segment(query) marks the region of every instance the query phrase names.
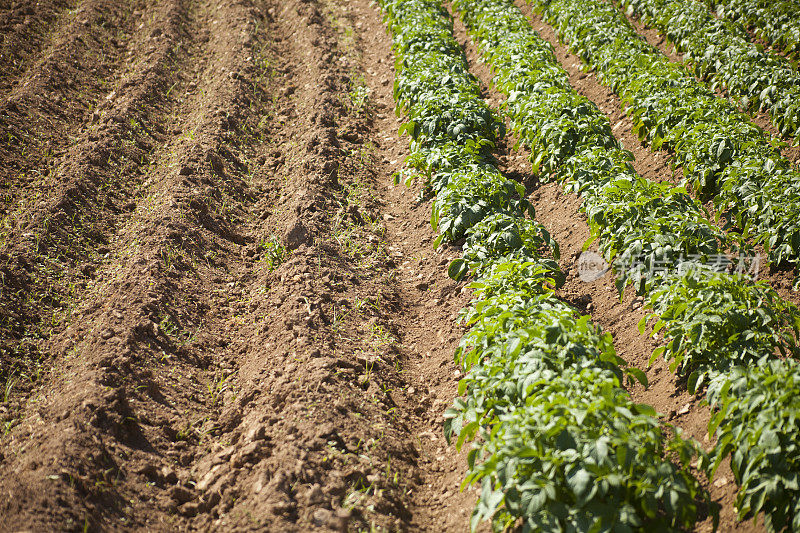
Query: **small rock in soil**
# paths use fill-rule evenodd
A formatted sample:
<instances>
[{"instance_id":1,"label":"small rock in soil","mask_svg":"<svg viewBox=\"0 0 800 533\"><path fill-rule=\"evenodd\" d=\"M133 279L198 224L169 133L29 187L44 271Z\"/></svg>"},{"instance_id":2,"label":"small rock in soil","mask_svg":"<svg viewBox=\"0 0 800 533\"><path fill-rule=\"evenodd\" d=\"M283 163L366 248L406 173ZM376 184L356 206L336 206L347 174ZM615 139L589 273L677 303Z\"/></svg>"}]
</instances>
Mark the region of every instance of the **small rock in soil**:
<instances>
[{"instance_id":1,"label":"small rock in soil","mask_svg":"<svg viewBox=\"0 0 800 533\"><path fill-rule=\"evenodd\" d=\"M176 473L169 467L163 467L161 471L161 476L166 484L173 485L178 482L178 478Z\"/></svg>"},{"instance_id":2,"label":"small rock in soil","mask_svg":"<svg viewBox=\"0 0 800 533\"><path fill-rule=\"evenodd\" d=\"M246 435L245 440L248 442L252 442L264 439L266 435L266 428L262 425L257 425L250 428Z\"/></svg>"},{"instance_id":3,"label":"small rock in soil","mask_svg":"<svg viewBox=\"0 0 800 533\"><path fill-rule=\"evenodd\" d=\"M319 508L314 511L312 519L313 524L319 527L327 526L332 523L333 515L328 509Z\"/></svg>"},{"instance_id":4,"label":"small rock in soil","mask_svg":"<svg viewBox=\"0 0 800 533\"><path fill-rule=\"evenodd\" d=\"M253 493L256 494L260 493L264 487L268 484L269 478L266 472L259 473L255 482L253 483L252 488Z\"/></svg>"}]
</instances>

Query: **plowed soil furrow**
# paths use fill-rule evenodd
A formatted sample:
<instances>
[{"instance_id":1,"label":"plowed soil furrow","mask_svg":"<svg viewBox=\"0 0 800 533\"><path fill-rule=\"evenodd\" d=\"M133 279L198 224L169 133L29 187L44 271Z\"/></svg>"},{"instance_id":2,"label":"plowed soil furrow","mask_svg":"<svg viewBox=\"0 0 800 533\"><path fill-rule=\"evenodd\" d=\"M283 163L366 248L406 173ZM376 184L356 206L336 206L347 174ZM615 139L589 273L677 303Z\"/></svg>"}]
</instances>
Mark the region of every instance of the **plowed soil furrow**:
<instances>
[{"instance_id":1,"label":"plowed soil furrow","mask_svg":"<svg viewBox=\"0 0 800 533\"><path fill-rule=\"evenodd\" d=\"M457 385L461 375L453 357L464 329L457 323L458 312L469 302L469 294L463 283L453 283L446 275L447 264L461 253L457 248L443 245L436 251L433 247L434 233L430 225L431 198L420 198L415 186L392 185L390 173L399 170L408 154L407 138L396 135L401 122L393 113L394 61L390 37L386 32L379 10L367 1L350 2L360 49L372 51L364 57L367 84L377 110L374 123L378 138L374 140L385 154L383 178L378 182L378 191L387 201L387 240L396 250L399 265L398 290L404 307L400 315L402 351L406 357L406 376L412 403L408 416L410 429L420 453L416 474L418 483L409 497L413 517L408 528L413 531L466 531L469 527L469 518L477 496L474 487L464 491L459 488L465 474L468 445L459 453L443 439L443 414L457 396Z\"/></svg>"},{"instance_id":2,"label":"plowed soil furrow","mask_svg":"<svg viewBox=\"0 0 800 533\"><path fill-rule=\"evenodd\" d=\"M30 212L32 221L46 220L67 208L97 221L90 239L69 234L81 224L27 224L46 236L33 255L10 234L6 271L25 263L36 276L53 263L65 270L57 277L19 281L18 292L31 294L24 305L55 308L47 299L69 294L66 306L33 314L4 290L3 303L26 334L59 316L34 342L36 361L49 354L33 394L16 393L1 407L6 423L0 450L0 529L67 530L269 529L293 531L382 528L439 530L444 515L447 530L463 530L472 497L457 493L463 461L447 448L441 435L441 414L453 398L458 378L451 356L460 333L454 317L465 301L459 286L445 278L446 257L432 252L428 202L416 203L411 192L388 186L403 152L391 111L391 54L377 13L366 5L344 6L304 1L262 2L211 0L188 6L173 4L141 14L167 22L165 46L132 58L133 71L99 119L96 144L130 141L142 159L125 167L115 182L102 169L87 178L77 160L98 156L95 148L76 153L70 168L53 178L60 190ZM376 74L353 44L367 37L384 50L385 62ZM106 147L107 164L132 153ZM11 331L3 340L16 348L20 334ZM134 117L122 127L113 116ZM19 352L11 352L8 363L19 363ZM39 287L55 282L49 294Z\"/></svg>"},{"instance_id":3,"label":"plowed soil furrow","mask_svg":"<svg viewBox=\"0 0 800 533\"><path fill-rule=\"evenodd\" d=\"M37 187L48 184L48 176L58 165L59 156L66 152L79 140L75 138L91 125L95 108L111 90L117 74L126 58L125 43L140 22L133 14L134 5L88 0L77 4L67 12L64 6L24 6L11 12L31 12L22 23L12 26L26 35L6 34L4 40L4 53L1 63L4 73L0 87L0 119L4 132L0 144L0 170L5 178L0 214L5 215ZM37 27L42 35L27 35Z\"/></svg>"},{"instance_id":4,"label":"plowed soil furrow","mask_svg":"<svg viewBox=\"0 0 800 533\"><path fill-rule=\"evenodd\" d=\"M109 244L115 231L132 213L145 176L149 157L166 132L151 128L150 123L171 107L166 95L172 82L173 48L180 39L183 11L177 2L155 5L148 17L159 40L133 39L129 49L138 53L137 60L126 64L95 113L96 120L85 122L81 113L78 126L64 122L65 131L54 126L52 132L69 145L62 154L36 161L38 177L26 185L3 221L0 259L3 276L0 312L3 335L0 351L0 378L13 393L25 393L47 370L46 339L67 325L76 304L110 251ZM42 120L51 121L46 108ZM37 154L27 154L34 160Z\"/></svg>"},{"instance_id":5,"label":"plowed soil furrow","mask_svg":"<svg viewBox=\"0 0 800 533\"><path fill-rule=\"evenodd\" d=\"M456 337L451 314L459 299L454 284L443 277L440 261L411 237L421 228L428 245L431 239L424 205L409 220L407 196L399 207L385 194L390 169L401 152L392 136L384 137L387 106L390 55L380 76L367 67L367 86L363 86L361 58L347 46L355 28L362 33L364 6L349 8L329 3L322 6L290 4L276 15L279 36L310 25L310 32L299 31L276 47L278 57L293 58L282 70L288 74L284 93L302 104L288 109L279 101L279 117L289 116L298 129L276 128L272 155L280 171L298 188L282 201L285 241L298 249L267 279L272 288L265 298L250 294L255 319L231 348L241 362L235 382L249 400L226 406L221 419L234 419L193 469L202 502L224 502L197 516L195 524L242 528L271 525L285 530L387 528L398 529L431 527L415 496L437 494L436 502L426 501L426 506L451 509L458 481L442 486L439 472L454 470L440 434L440 414L456 379L449 359ZM421 291L432 291L452 302L449 311L418 300ZM435 373L423 378L419 371L435 351ZM380 109L374 117L361 100L363 94ZM342 46L333 47L331 27L339 27ZM375 13L368 11L370 34L380 27ZM453 518L463 526L466 507ZM247 472L238 467L241 462L252 464ZM388 51L386 36L377 43ZM294 62L309 54L311 61ZM291 163L302 161L300 172ZM342 107L342 96L351 101Z\"/></svg>"},{"instance_id":6,"label":"plowed soil furrow","mask_svg":"<svg viewBox=\"0 0 800 533\"><path fill-rule=\"evenodd\" d=\"M257 217L248 230L253 242L244 253L258 259L238 272L228 299L234 310L217 332L228 339L222 352L233 361L235 369L218 418L218 430L203 440L189 474L198 498L180 507L195 528L250 529L268 527L282 530L335 529L350 522L362 528L374 524L394 528L408 517L401 495L409 480L408 465L415 455L412 443L406 440L398 405L402 400L402 382L397 375L396 330L385 316L397 305L386 269L378 202L370 195L370 154L357 119L353 122L348 80L330 23L317 3L289 2L274 6L274 22L266 31L274 40L275 69L282 74L274 108L275 118L264 135L267 164L260 179L270 185L271 195L257 203ZM272 247L274 235L280 235L290 254L280 265Z\"/></svg>"},{"instance_id":7,"label":"plowed soil furrow","mask_svg":"<svg viewBox=\"0 0 800 533\"><path fill-rule=\"evenodd\" d=\"M0 32L4 36L0 45L0 63L3 67L5 76L0 81L0 91L5 92L12 86L16 76L20 75L28 66L30 62L47 42L50 36L58 29L66 11L75 7L75 0L32 3L19 3L7 0L0 4Z\"/></svg>"},{"instance_id":8,"label":"plowed soil furrow","mask_svg":"<svg viewBox=\"0 0 800 533\"><path fill-rule=\"evenodd\" d=\"M177 460L178 451L162 449L161 439L175 439L183 425L173 431L151 402L167 406L183 418L206 399L208 385L202 380L181 379L184 372L221 364L183 351L194 340L207 303L198 301L197 294L180 291L186 283L196 289L197 261L213 268L214 237L221 236L221 242L242 240L229 229L235 214L222 207L232 188L244 197L236 169L226 175L227 164L217 152L244 166L222 143L231 123L222 106L239 104L253 88L237 78L241 66L228 56L229 48L242 52L240 63L247 57L245 46L224 41L218 49L182 41L191 54L179 66L205 67L214 73L206 86L213 97L188 94L174 111L181 120L151 125L163 135L163 146L151 148L153 162L129 192L139 195L129 205L125 217L117 217L103 257L85 291L78 296L72 325L48 340L57 364L47 383L22 414L19 425L4 439L8 490L2 503L7 526L25 524L38 530L83 527L105 528L165 521L146 504L156 499L149 483L130 483L138 450ZM142 73L145 77L113 112L140 119L133 111L166 84L172 75L163 66L171 48L179 42L177 38L160 55L153 49L155 62ZM219 187L203 199L194 185L202 180L194 175L193 163L206 165L220 176ZM189 25L198 42L208 42L214 28L211 17L194 10ZM229 34L249 36L257 21L249 12L232 14L231 25L241 32ZM173 27L187 15L167 5L165 21ZM187 224L187 210L210 230L206 236ZM173 378L167 386L150 367L162 368ZM54 497L62 504L44 516L37 511L51 506ZM198 128L205 133L201 139L187 133ZM230 6L202 6L212 13ZM155 435L146 430L150 423L158 429ZM143 471L155 473L150 462ZM191 82L182 87L191 93ZM213 246L203 247L206 237Z\"/></svg>"}]
</instances>

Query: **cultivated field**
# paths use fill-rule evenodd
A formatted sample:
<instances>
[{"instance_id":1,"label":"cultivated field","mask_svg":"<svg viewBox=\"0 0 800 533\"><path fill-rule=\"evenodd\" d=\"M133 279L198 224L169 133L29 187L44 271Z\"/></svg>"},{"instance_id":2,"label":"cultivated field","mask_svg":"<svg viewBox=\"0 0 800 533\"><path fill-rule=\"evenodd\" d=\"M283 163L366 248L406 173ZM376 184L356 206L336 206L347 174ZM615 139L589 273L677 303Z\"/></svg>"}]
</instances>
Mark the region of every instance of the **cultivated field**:
<instances>
[{"instance_id":1,"label":"cultivated field","mask_svg":"<svg viewBox=\"0 0 800 533\"><path fill-rule=\"evenodd\" d=\"M0 0L0 515L0 531L504 531L800 531L800 299L794 289L800 252L798 19L794 2L690 0L182 0Z\"/></svg>"}]
</instances>

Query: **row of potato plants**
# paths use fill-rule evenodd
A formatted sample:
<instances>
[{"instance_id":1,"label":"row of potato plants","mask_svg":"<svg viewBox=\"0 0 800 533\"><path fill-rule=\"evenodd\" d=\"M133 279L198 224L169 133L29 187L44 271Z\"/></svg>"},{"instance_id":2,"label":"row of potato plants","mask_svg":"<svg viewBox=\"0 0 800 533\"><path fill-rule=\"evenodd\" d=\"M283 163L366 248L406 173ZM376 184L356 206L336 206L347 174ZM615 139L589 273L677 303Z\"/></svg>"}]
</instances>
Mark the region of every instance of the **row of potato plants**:
<instances>
[{"instance_id":1,"label":"row of potato plants","mask_svg":"<svg viewBox=\"0 0 800 533\"><path fill-rule=\"evenodd\" d=\"M459 397L445 415L445 435L460 447L471 442L465 485L481 483L480 496L472 517L472 528L487 519L496 531L519 526L525 531L633 531L648 527L663 530L691 527L697 519L699 502L708 504L708 494L691 472L691 462L699 456L707 460L697 442L681 438L677 429L661 425L652 407L634 403L624 388L624 378L646 381L642 371L627 367L616 354L610 336L554 295L564 276L557 265L558 246L536 220L521 184L507 179L497 170L491 153L504 127L481 97L478 81L470 74L463 51L453 36L453 21L439 0L380 0L393 39L396 56L395 96L399 111L408 114L401 131L411 136L411 154L406 162L414 175L424 179L426 188L434 195L432 222L440 234L437 241L462 242L463 255L447 268L453 278L473 275L474 298L461 315L469 327L455 354L466 375L459 383Z\"/></svg>"},{"instance_id":2,"label":"row of potato plants","mask_svg":"<svg viewBox=\"0 0 800 533\"><path fill-rule=\"evenodd\" d=\"M800 75L786 58L766 50L751 41L743 25L726 19L719 19L710 12L706 3L700 0L621 0L621 4L631 13L636 14L645 24L656 28L681 51L685 52L684 61L691 65L696 76L709 81L712 90L722 87L744 107L750 110L768 110L774 126L785 136L795 136L800 125Z\"/></svg>"},{"instance_id":3,"label":"row of potato plants","mask_svg":"<svg viewBox=\"0 0 800 533\"><path fill-rule=\"evenodd\" d=\"M675 152L674 164L682 167L685 180L703 196L712 196L719 212L725 214L728 230L742 236L743 242L764 246L772 263L788 261L796 265L800 258L800 174L780 152L781 143L773 139L754 124L730 102L717 96L704 84L686 72L683 66L672 62L638 35L623 14L611 4L596 0L531 0L532 4L557 31L561 39L598 73L599 80L621 96L641 140L649 142L654 150L667 146Z\"/></svg>"},{"instance_id":4,"label":"row of potato plants","mask_svg":"<svg viewBox=\"0 0 800 533\"><path fill-rule=\"evenodd\" d=\"M534 168L542 179L557 179L581 196L591 229L605 257L615 265L620 291L630 282L648 299L654 336L662 332L666 344L655 351L651 361L663 353L672 369L685 377L692 393L705 389L715 414L708 429L718 439L708 461L702 465L712 477L721 461L730 454L733 471L740 488L736 503L740 518L763 511L769 531L800 528L800 426L798 422L800 367L792 358L800 354L797 344L800 312L764 283L754 283L736 274L715 271L702 263L726 250L726 238L703 214L702 206L682 189L652 182L638 176L630 164L632 157L614 137L608 119L590 100L577 94L557 60L551 46L537 34L512 0L454 0L454 5L479 46L480 53L494 71L494 86L508 97L503 108L519 141L529 147ZM642 264L670 264L656 276L630 269L633 256Z\"/></svg>"},{"instance_id":5,"label":"row of potato plants","mask_svg":"<svg viewBox=\"0 0 800 533\"><path fill-rule=\"evenodd\" d=\"M797 60L800 56L800 20L797 16L797 3L778 0L706 0L710 7L714 9L718 16L737 21L748 27L752 28L756 36L790 58Z\"/></svg>"}]
</instances>

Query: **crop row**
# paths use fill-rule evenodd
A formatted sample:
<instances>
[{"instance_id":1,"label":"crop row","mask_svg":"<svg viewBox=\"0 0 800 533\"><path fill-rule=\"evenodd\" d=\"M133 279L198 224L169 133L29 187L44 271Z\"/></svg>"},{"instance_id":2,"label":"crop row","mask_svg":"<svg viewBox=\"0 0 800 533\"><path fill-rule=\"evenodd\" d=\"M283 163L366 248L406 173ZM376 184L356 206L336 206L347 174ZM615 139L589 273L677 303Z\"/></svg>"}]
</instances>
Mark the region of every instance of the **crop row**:
<instances>
[{"instance_id":1,"label":"crop row","mask_svg":"<svg viewBox=\"0 0 800 533\"><path fill-rule=\"evenodd\" d=\"M511 0L454 0L454 4L494 73L494 86L508 96L503 108L521 142L531 148L531 160L540 176L558 179L582 196L592 232L607 259L614 262L620 288L630 281L648 299L655 334L663 332L666 344L655 351L653 357L664 354L672 369L686 376L692 393L710 381L708 398L718 411L708 430L719 439L706 469L712 476L721 460L733 451L732 468L741 488L736 502L740 516L763 511L772 531L800 525L800 461L797 387L789 394L780 385L796 386L800 379L800 368L792 359L782 361L777 354L799 356L797 342L800 313L764 283L753 283L738 274L715 272L706 263L711 256L724 252L725 238L702 214L702 207L681 189L650 182L637 175L629 163L631 157L614 138L607 118L592 102L574 92L550 45L539 37ZM630 268L632 257L639 257L639 265L670 265L653 273Z\"/></svg>"},{"instance_id":2,"label":"crop row","mask_svg":"<svg viewBox=\"0 0 800 533\"><path fill-rule=\"evenodd\" d=\"M665 145L675 151L675 164L682 167L685 178L695 190L714 197L715 205L729 220L728 229L742 232L743 240L765 246L772 262L792 261L795 265L800 259L800 175L780 153L779 144L771 139L731 103L714 95L705 85L686 73L682 65L673 63L638 36L622 13L609 3L596 0L534 0L533 4L556 29L561 37L584 61L597 70L599 79L623 98L633 121L635 131L656 150Z\"/></svg>"},{"instance_id":3,"label":"crop row","mask_svg":"<svg viewBox=\"0 0 800 533\"><path fill-rule=\"evenodd\" d=\"M440 233L439 242L463 240L463 256L450 264L449 274L458 279L471 272L475 297L462 316L470 328L460 343L455 357L466 373L459 385L460 397L446 413L445 433L460 447L470 440L469 468L465 484L481 482L481 494L473 515L473 525L489 519L496 530L515 526L534 531L624 531L652 527L659 530L690 527L697 519L697 504L709 497L690 472L690 461L699 454L705 458L696 442L682 439L675 428L663 429L652 407L634 404L622 385L626 375L646 382L643 372L621 366L625 363L616 355L610 336L553 295L564 277L557 267L558 248L544 228L533 220L533 210L519 184L504 178L494 165L491 153L502 126L480 96L478 82L469 72L463 52L452 35L452 20L439 0L381 0L381 5L393 37L396 56L395 98L409 118L400 130L411 134L411 154L407 162L434 195L433 221Z\"/></svg>"},{"instance_id":4,"label":"crop row","mask_svg":"<svg viewBox=\"0 0 800 533\"><path fill-rule=\"evenodd\" d=\"M693 66L694 74L711 82L711 88L723 87L746 108L768 110L773 123L782 135L795 135L800 127L800 75L784 57L765 51L762 47L751 42L745 29L739 24L726 19L719 19L709 12L707 3L699 0L622 0L621 4L642 18L643 22L658 29L680 50L686 53L684 60Z\"/></svg>"},{"instance_id":5,"label":"crop row","mask_svg":"<svg viewBox=\"0 0 800 533\"><path fill-rule=\"evenodd\" d=\"M714 8L719 16L728 18L737 21L754 28L756 36L765 41L791 58L796 59L800 58L800 20L798 16L796 3L779 0L706 0Z\"/></svg>"}]
</instances>

